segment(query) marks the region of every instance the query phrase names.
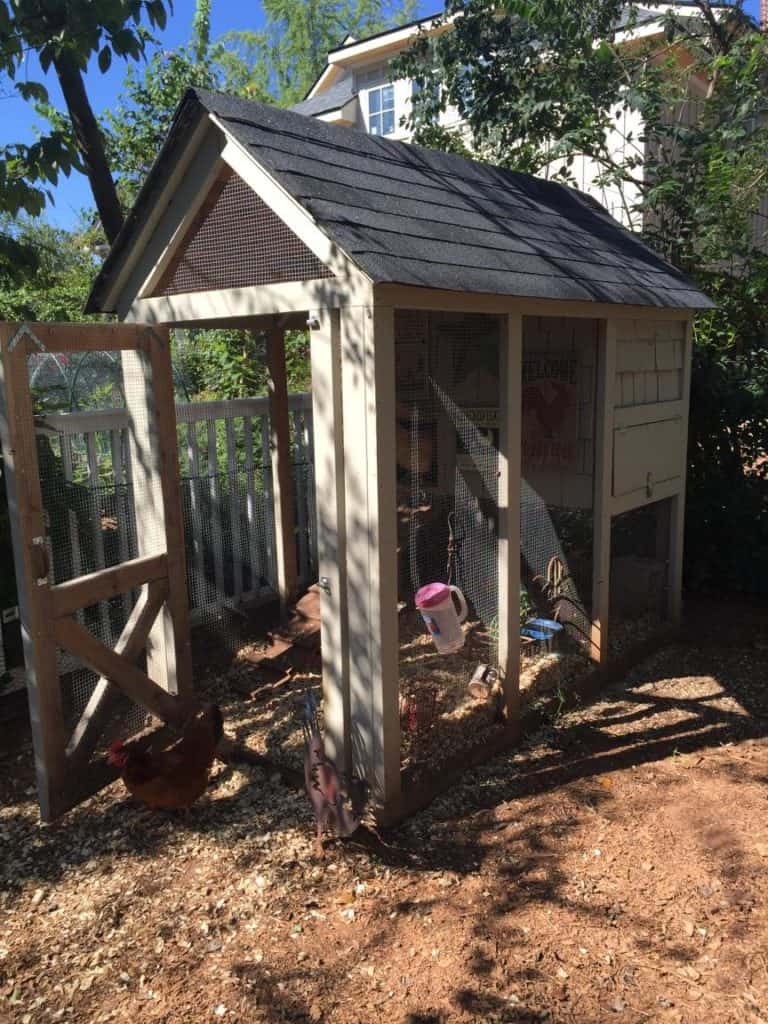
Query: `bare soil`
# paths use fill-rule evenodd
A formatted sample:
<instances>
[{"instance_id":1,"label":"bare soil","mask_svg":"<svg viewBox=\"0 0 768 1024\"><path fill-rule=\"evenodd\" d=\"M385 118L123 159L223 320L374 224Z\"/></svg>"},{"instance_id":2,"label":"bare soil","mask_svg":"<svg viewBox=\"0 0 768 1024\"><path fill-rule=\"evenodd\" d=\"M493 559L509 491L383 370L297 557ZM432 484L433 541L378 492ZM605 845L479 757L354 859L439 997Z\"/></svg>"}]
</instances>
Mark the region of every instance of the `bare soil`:
<instances>
[{"instance_id":1,"label":"bare soil","mask_svg":"<svg viewBox=\"0 0 768 1024\"><path fill-rule=\"evenodd\" d=\"M686 639L654 655L592 704L551 718L514 751L464 775L461 784L414 818L381 837L362 834L344 844L329 840L324 861L315 859L308 799L259 769L217 765L208 794L184 817L144 814L116 784L51 827L40 826L34 801L28 738L17 721L0 732L0 1019L18 1024L45 1022L332 1022L338 1024L481 1022L764 1024L768 1019L768 616L765 609L706 604L690 608ZM260 700L228 696L228 720L247 722Z\"/></svg>"}]
</instances>

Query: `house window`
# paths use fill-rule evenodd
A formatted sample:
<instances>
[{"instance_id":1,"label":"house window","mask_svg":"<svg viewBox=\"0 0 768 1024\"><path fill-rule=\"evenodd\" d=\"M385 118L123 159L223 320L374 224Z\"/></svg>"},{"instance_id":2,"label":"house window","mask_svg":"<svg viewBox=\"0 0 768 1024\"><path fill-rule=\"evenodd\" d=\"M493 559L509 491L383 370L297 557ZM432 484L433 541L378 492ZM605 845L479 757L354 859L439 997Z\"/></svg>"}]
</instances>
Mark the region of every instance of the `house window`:
<instances>
[{"instance_id":1,"label":"house window","mask_svg":"<svg viewBox=\"0 0 768 1024\"><path fill-rule=\"evenodd\" d=\"M395 108L394 85L386 84L381 86L369 89L368 96L369 132L373 135L389 135L395 132Z\"/></svg>"}]
</instances>

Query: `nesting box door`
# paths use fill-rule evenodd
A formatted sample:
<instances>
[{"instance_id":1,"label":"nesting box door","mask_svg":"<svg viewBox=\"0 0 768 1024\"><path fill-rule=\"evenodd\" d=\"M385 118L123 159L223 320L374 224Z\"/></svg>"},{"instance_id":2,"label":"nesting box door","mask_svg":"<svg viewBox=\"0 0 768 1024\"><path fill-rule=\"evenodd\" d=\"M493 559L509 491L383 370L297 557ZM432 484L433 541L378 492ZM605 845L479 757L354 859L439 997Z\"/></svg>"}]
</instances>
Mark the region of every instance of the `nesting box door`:
<instances>
[{"instance_id":1,"label":"nesting box door","mask_svg":"<svg viewBox=\"0 0 768 1024\"><path fill-rule=\"evenodd\" d=\"M624 497L634 494L651 496L658 485L680 480L682 469L680 456L683 432L682 417L671 418L616 429L614 443L613 492L615 497Z\"/></svg>"},{"instance_id":2,"label":"nesting box door","mask_svg":"<svg viewBox=\"0 0 768 1024\"><path fill-rule=\"evenodd\" d=\"M612 496L622 501L622 509L642 504L651 498L664 496L681 486L685 467L686 423L688 411L683 399L686 324L682 321L653 321L617 320L616 325L616 364Z\"/></svg>"}]
</instances>

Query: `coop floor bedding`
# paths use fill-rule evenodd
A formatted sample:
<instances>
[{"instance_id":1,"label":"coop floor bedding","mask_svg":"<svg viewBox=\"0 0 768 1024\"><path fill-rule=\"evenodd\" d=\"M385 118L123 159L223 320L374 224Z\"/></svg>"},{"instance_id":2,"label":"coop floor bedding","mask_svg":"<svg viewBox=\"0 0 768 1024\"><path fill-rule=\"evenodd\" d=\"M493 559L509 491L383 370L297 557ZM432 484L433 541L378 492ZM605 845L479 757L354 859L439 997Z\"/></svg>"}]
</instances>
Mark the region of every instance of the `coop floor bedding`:
<instances>
[{"instance_id":1,"label":"coop floor bedding","mask_svg":"<svg viewBox=\"0 0 768 1024\"><path fill-rule=\"evenodd\" d=\"M465 625L466 645L457 653L441 655L437 652L416 611L401 614L399 665L400 669L401 765L416 777L482 744L501 730L492 706L471 696L468 687L478 664L495 664L494 639L478 621ZM277 677L258 664L257 649L248 645L240 651L225 674L213 673L205 684L209 693L212 689L225 710L229 730L237 740L279 767L302 772L305 755L300 713L308 689L316 693L322 714L321 676L317 665ZM580 654L524 653L521 662L521 691L527 704L566 685L589 670L589 663Z\"/></svg>"},{"instance_id":2,"label":"coop floor bedding","mask_svg":"<svg viewBox=\"0 0 768 1024\"><path fill-rule=\"evenodd\" d=\"M612 657L618 657L632 647L652 639L667 623L662 615L654 611L648 611L642 614L617 616L611 618L609 632L609 652Z\"/></svg>"}]
</instances>

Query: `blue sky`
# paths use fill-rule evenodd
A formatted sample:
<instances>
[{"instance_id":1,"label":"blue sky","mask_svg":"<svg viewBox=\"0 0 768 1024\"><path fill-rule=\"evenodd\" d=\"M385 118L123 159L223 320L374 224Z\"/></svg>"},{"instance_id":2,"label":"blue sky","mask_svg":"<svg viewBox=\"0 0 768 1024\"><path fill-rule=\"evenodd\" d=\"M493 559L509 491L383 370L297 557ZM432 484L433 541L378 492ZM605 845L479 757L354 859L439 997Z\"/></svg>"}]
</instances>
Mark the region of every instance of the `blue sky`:
<instances>
[{"instance_id":1,"label":"blue sky","mask_svg":"<svg viewBox=\"0 0 768 1024\"><path fill-rule=\"evenodd\" d=\"M88 183L84 176L74 173L68 178L63 178L55 191L55 203L49 206L45 215L50 222L65 228L73 227L77 223L79 211L84 207L93 205ZM26 102L7 94L7 88L0 91L0 116L3 122L0 136L4 143L31 141L35 135L36 126L44 130L45 126ZM216 38L231 30L255 30L263 26L263 10L260 2L245 4L240 0L212 0L212 37ZM126 69L125 61L115 60L108 73L102 75L92 62L86 80L90 98L97 115L115 105L119 98ZM163 49L172 49L189 41L196 0L174 0L174 9L165 31L159 36ZM65 109L54 75L43 76L34 58L30 58L20 77L34 81L43 80L48 88L52 100L61 110ZM441 2L419 2L418 16L431 14L442 7Z\"/></svg>"},{"instance_id":2,"label":"blue sky","mask_svg":"<svg viewBox=\"0 0 768 1024\"><path fill-rule=\"evenodd\" d=\"M46 216L52 223L67 228L74 226L83 207L93 205L86 178L74 172L70 178L62 180L55 193L55 204L48 208ZM246 5L240 0L212 0L212 34L214 38L234 29L258 29L263 23L262 5L258 2ZM2 93L0 97L0 115L3 121L2 141L8 143L31 140L34 136L36 116L29 105L19 99ZM87 81L90 97L97 114L114 105L120 96L125 69L124 62L116 60L107 75L100 74L97 69L89 70ZM196 0L175 0L173 14L160 40L164 48L171 49L185 43L189 38ZM63 109L63 103L55 80L50 75L44 77L54 103ZM442 4L435 0L428 2L418 3L418 16L426 16L442 8ZM30 58L23 75L33 81L42 77L34 59ZM748 0L746 7L757 18L759 0Z\"/></svg>"}]
</instances>

